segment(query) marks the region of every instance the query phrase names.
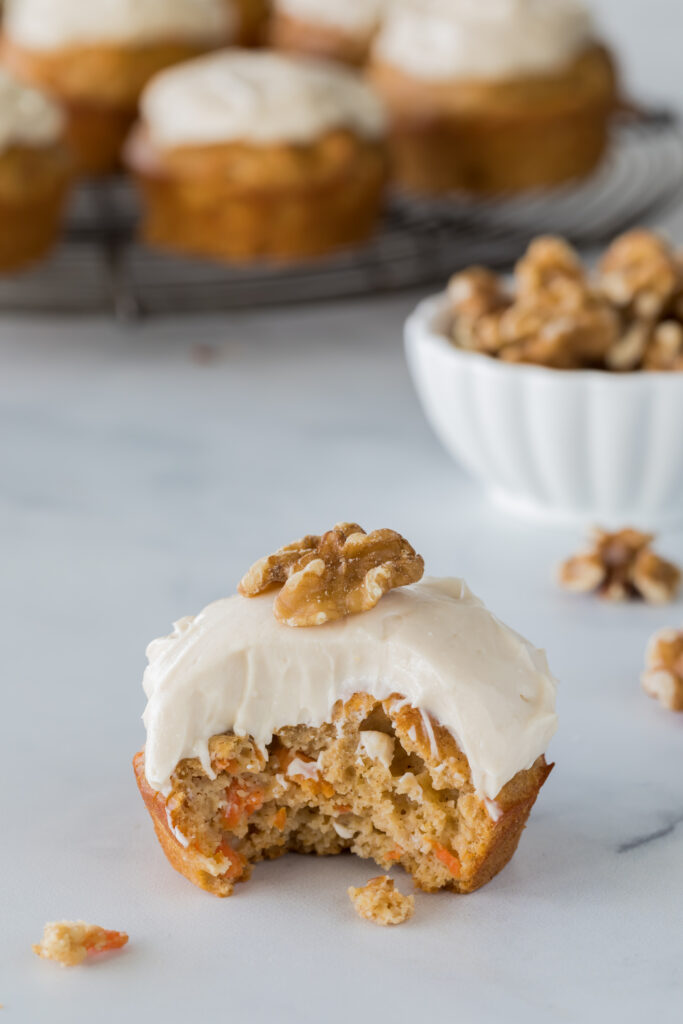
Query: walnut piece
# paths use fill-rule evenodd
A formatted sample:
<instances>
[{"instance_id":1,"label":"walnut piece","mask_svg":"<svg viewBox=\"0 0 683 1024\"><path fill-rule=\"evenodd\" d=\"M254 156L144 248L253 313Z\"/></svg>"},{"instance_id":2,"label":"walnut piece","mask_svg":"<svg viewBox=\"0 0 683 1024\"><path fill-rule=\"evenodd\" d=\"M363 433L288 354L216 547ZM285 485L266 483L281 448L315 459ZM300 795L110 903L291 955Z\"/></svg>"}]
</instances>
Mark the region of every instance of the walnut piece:
<instances>
[{"instance_id":1,"label":"walnut piece","mask_svg":"<svg viewBox=\"0 0 683 1024\"><path fill-rule=\"evenodd\" d=\"M448 284L448 293L453 312L461 316L477 318L497 310L508 304L510 300L504 290L501 278L495 273L483 267L474 266L453 276Z\"/></svg>"},{"instance_id":2,"label":"walnut piece","mask_svg":"<svg viewBox=\"0 0 683 1024\"><path fill-rule=\"evenodd\" d=\"M362 887L349 887L348 894L356 912L363 919L382 926L402 924L414 914L414 897L404 895L396 889L393 880L386 875L372 878Z\"/></svg>"},{"instance_id":3,"label":"walnut piece","mask_svg":"<svg viewBox=\"0 0 683 1024\"><path fill-rule=\"evenodd\" d=\"M683 370L683 325L676 321L666 320L654 327L644 354L643 363L644 370L657 371Z\"/></svg>"},{"instance_id":4,"label":"walnut piece","mask_svg":"<svg viewBox=\"0 0 683 1024\"><path fill-rule=\"evenodd\" d=\"M601 292L616 306L630 311L635 317L643 319L660 317L679 287L680 277L676 256L664 240L653 232L642 229L635 229L617 238L605 253L600 265L598 282Z\"/></svg>"},{"instance_id":5,"label":"walnut piece","mask_svg":"<svg viewBox=\"0 0 683 1024\"><path fill-rule=\"evenodd\" d=\"M654 634L649 643L646 654L646 667L641 679L643 688L648 695L658 700L667 708L674 711L683 711L683 630L665 629Z\"/></svg>"},{"instance_id":6,"label":"walnut piece","mask_svg":"<svg viewBox=\"0 0 683 1024\"><path fill-rule=\"evenodd\" d=\"M341 523L321 536L308 536L257 562L243 577L238 589L244 596L253 597L277 585L281 586L274 603L275 617L284 624L295 627L316 626L373 608L385 593L394 588L417 582L424 573L424 561L403 537L393 530L381 529L368 534L357 524Z\"/></svg>"},{"instance_id":7,"label":"walnut piece","mask_svg":"<svg viewBox=\"0 0 683 1024\"><path fill-rule=\"evenodd\" d=\"M65 966L75 966L81 964L88 956L121 948L128 942L128 935L123 932L107 930L95 925L90 925L83 921L62 921L46 923L42 941L32 946L33 951L42 958L53 960Z\"/></svg>"},{"instance_id":8,"label":"walnut piece","mask_svg":"<svg viewBox=\"0 0 683 1024\"><path fill-rule=\"evenodd\" d=\"M640 597L649 603L662 604L671 601L675 596L680 585L681 573L677 566L659 557L651 548L654 536L629 528L612 533L599 529L594 530L591 547L562 563L559 569L559 582L566 589L576 592L589 592L596 591L607 600L621 601Z\"/></svg>"},{"instance_id":9,"label":"walnut piece","mask_svg":"<svg viewBox=\"0 0 683 1024\"><path fill-rule=\"evenodd\" d=\"M587 289L585 273L577 253L567 242L560 238L552 236L540 236L530 244L525 254L518 262L515 269L515 276L518 294L521 299L532 297L536 299L542 295L558 297L564 305L571 304L581 305L583 295Z\"/></svg>"}]
</instances>

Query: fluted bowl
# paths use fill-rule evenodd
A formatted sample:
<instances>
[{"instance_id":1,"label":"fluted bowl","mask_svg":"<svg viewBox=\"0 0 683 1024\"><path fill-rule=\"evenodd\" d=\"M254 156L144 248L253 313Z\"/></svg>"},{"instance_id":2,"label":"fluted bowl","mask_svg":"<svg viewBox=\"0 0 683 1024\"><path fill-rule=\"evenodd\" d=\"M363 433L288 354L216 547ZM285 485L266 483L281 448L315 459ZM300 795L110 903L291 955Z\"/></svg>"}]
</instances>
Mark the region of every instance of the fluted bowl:
<instances>
[{"instance_id":1,"label":"fluted bowl","mask_svg":"<svg viewBox=\"0 0 683 1024\"><path fill-rule=\"evenodd\" d=\"M575 519L610 525L658 526L683 520L683 372L636 372L620 374L588 370L557 370L535 365L508 364L483 354L458 349L448 338L450 313L445 293L421 302L406 323L405 339L408 364L427 419L449 453L495 497L523 513L558 519Z\"/></svg>"}]
</instances>

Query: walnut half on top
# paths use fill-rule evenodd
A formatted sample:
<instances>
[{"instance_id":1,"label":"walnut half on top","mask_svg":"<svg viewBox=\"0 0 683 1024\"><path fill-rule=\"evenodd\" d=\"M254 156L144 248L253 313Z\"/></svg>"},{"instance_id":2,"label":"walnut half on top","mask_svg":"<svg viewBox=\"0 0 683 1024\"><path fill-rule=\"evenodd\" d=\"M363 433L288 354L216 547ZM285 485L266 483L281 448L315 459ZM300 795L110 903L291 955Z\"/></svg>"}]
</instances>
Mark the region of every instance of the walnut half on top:
<instances>
[{"instance_id":1,"label":"walnut half on top","mask_svg":"<svg viewBox=\"0 0 683 1024\"><path fill-rule=\"evenodd\" d=\"M655 536L628 527L612 534L599 528L594 531L591 546L583 552L564 561L559 568L559 582L566 589L578 592L596 591L607 600L622 601L639 597L650 603L663 605L674 598L680 585L681 573L677 566L661 558L650 548Z\"/></svg>"},{"instance_id":2,"label":"walnut half on top","mask_svg":"<svg viewBox=\"0 0 683 1024\"><path fill-rule=\"evenodd\" d=\"M316 626L373 608L389 590L416 582L423 576L424 561L403 537L393 530L381 529L368 534L356 523L341 523L321 536L309 535L256 562L241 580L238 589L243 596L254 597L276 586L281 587L274 601L274 615L283 624L295 627Z\"/></svg>"}]
</instances>

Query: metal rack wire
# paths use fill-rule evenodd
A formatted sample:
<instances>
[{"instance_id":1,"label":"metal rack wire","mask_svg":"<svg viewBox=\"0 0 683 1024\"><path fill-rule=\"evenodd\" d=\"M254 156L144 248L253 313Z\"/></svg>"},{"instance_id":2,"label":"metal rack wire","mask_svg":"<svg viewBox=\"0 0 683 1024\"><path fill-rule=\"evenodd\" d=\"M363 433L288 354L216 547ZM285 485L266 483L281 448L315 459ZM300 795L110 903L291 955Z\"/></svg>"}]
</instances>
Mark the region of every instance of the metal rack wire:
<instances>
[{"instance_id":1,"label":"metal rack wire","mask_svg":"<svg viewBox=\"0 0 683 1024\"><path fill-rule=\"evenodd\" d=\"M674 116L664 111L625 116L615 123L611 149L601 168L589 181L516 197L479 201L457 196L433 202L395 195L390 201L380 231L369 244L311 263L293 266L262 265L236 268L154 252L134 239L138 213L134 191L124 178L82 186L75 195L62 242L49 260L27 273L0 278L0 309L9 311L67 313L111 312L122 318L180 313L206 312L373 294L442 282L451 272L475 262L502 267L514 261L531 238L540 233L559 232L580 248L599 247L620 231L654 216L683 196L683 135Z\"/></svg>"}]
</instances>

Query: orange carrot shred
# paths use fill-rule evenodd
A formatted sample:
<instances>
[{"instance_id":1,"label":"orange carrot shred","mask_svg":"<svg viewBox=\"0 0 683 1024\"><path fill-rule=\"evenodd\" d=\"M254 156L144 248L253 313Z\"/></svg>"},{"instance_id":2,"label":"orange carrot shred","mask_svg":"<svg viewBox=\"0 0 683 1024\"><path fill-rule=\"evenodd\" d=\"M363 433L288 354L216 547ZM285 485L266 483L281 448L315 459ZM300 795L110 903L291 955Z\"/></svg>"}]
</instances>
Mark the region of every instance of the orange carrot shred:
<instances>
[{"instance_id":1,"label":"orange carrot shred","mask_svg":"<svg viewBox=\"0 0 683 1024\"><path fill-rule=\"evenodd\" d=\"M432 848L436 857L447 869L454 878L459 878L461 873L461 864L459 858L444 846L436 841L432 841Z\"/></svg>"}]
</instances>

